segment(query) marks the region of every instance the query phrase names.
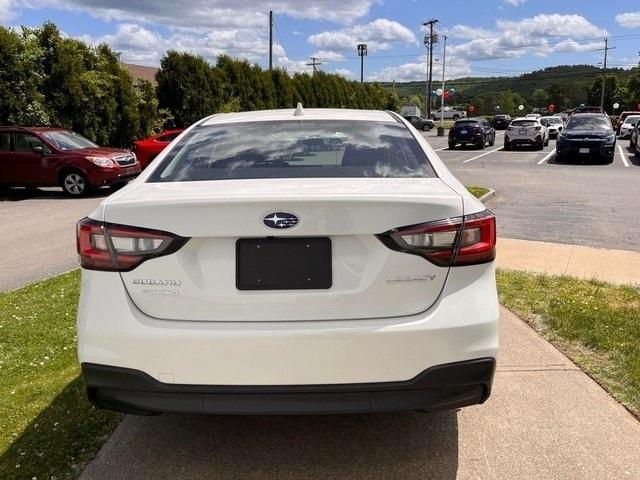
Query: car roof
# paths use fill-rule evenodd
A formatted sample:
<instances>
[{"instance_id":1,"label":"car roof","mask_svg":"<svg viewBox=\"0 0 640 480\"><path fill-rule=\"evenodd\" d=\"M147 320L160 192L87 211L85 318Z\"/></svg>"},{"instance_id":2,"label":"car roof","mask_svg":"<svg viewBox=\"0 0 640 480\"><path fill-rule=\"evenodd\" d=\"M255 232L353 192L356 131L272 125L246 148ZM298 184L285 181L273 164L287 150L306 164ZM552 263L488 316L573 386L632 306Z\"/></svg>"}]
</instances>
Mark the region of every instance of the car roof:
<instances>
[{"instance_id":1,"label":"car roof","mask_svg":"<svg viewBox=\"0 0 640 480\"><path fill-rule=\"evenodd\" d=\"M516 121L537 121L540 119L536 117L518 117L512 120L515 122Z\"/></svg>"},{"instance_id":2,"label":"car roof","mask_svg":"<svg viewBox=\"0 0 640 480\"><path fill-rule=\"evenodd\" d=\"M241 112L237 113L215 114L202 120L200 125L206 126L219 124L270 121L299 120L303 121L310 120L340 120L363 121L386 122L399 122L398 117L388 111L376 110L371 110L316 108L303 108L302 113L298 115L293 115L298 109L283 109Z\"/></svg>"},{"instance_id":3,"label":"car roof","mask_svg":"<svg viewBox=\"0 0 640 480\"><path fill-rule=\"evenodd\" d=\"M31 127L25 126L13 126L10 125L6 126L0 126L0 130L5 130L9 129L14 130L23 130L28 131L39 132L54 131L69 130L62 127L38 126Z\"/></svg>"},{"instance_id":4,"label":"car roof","mask_svg":"<svg viewBox=\"0 0 640 480\"><path fill-rule=\"evenodd\" d=\"M592 112L577 112L572 115L573 116L584 117L605 118L609 118L607 117L609 116L604 113Z\"/></svg>"}]
</instances>

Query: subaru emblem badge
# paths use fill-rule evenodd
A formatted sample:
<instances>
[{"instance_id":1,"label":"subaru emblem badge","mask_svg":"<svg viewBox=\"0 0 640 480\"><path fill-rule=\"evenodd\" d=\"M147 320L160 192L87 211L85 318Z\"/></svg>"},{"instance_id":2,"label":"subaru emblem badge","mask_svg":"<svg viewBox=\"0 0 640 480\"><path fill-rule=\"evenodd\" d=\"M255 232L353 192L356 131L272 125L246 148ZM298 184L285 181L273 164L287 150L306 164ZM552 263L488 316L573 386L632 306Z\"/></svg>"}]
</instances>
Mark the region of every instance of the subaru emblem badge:
<instances>
[{"instance_id":1,"label":"subaru emblem badge","mask_svg":"<svg viewBox=\"0 0 640 480\"><path fill-rule=\"evenodd\" d=\"M299 221L298 217L292 213L282 212L277 212L268 214L264 217L263 222L267 227L275 229L282 229L291 228L297 225Z\"/></svg>"}]
</instances>

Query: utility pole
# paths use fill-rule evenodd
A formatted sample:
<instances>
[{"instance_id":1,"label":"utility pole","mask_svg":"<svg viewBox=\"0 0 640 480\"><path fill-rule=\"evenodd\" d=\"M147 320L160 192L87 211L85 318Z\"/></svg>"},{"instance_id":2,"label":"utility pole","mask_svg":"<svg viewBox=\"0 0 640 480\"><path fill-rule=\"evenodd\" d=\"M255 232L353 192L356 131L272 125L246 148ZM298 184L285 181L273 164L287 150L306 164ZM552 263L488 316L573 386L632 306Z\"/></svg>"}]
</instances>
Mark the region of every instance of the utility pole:
<instances>
[{"instance_id":1,"label":"utility pole","mask_svg":"<svg viewBox=\"0 0 640 480\"><path fill-rule=\"evenodd\" d=\"M367 56L367 44L358 44L357 47L358 56L360 57L360 67L361 72L360 79L361 83L363 83L363 78L364 56Z\"/></svg>"},{"instance_id":2,"label":"utility pole","mask_svg":"<svg viewBox=\"0 0 640 480\"><path fill-rule=\"evenodd\" d=\"M273 11L269 11L269 70L272 70L272 64L273 44Z\"/></svg>"},{"instance_id":3,"label":"utility pole","mask_svg":"<svg viewBox=\"0 0 640 480\"><path fill-rule=\"evenodd\" d=\"M311 66L313 69L313 73L314 75L316 74L318 65L319 66L323 64L320 61L319 63L319 58L315 57L310 57L309 63L308 61L306 64L307 66Z\"/></svg>"},{"instance_id":4,"label":"utility pole","mask_svg":"<svg viewBox=\"0 0 640 480\"><path fill-rule=\"evenodd\" d=\"M447 37L446 34L443 38L443 52L442 75L442 79L441 110L441 128L444 129L445 92L445 79L446 57L446 47Z\"/></svg>"},{"instance_id":5,"label":"utility pole","mask_svg":"<svg viewBox=\"0 0 640 480\"><path fill-rule=\"evenodd\" d=\"M601 98L600 107L604 110L605 91L606 83L606 76L607 63L608 51L617 48L615 47L608 47L608 38L604 38L605 46L604 51L603 74L601 93Z\"/></svg>"},{"instance_id":6,"label":"utility pole","mask_svg":"<svg viewBox=\"0 0 640 480\"><path fill-rule=\"evenodd\" d=\"M433 52L433 46L437 41L437 37L434 32L434 27L438 20L436 19L431 19L431 20L423 22L423 26L429 26L429 33L424 38L424 43L429 52L428 71L428 77L426 91L426 106L427 118L430 118L431 114L431 98L430 98L432 87Z\"/></svg>"}]
</instances>

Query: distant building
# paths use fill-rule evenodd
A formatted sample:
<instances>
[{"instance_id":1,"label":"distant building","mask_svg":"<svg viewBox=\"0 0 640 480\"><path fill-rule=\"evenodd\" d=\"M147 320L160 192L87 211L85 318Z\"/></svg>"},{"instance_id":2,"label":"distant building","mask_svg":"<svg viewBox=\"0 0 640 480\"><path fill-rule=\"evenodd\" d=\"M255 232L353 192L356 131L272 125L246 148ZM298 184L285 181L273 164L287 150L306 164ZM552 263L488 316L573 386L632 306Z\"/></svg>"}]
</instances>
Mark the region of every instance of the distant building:
<instances>
[{"instance_id":1,"label":"distant building","mask_svg":"<svg viewBox=\"0 0 640 480\"><path fill-rule=\"evenodd\" d=\"M159 69L160 68L124 63L121 64L128 72L134 80L144 80L148 81L152 83L156 83L155 76Z\"/></svg>"}]
</instances>

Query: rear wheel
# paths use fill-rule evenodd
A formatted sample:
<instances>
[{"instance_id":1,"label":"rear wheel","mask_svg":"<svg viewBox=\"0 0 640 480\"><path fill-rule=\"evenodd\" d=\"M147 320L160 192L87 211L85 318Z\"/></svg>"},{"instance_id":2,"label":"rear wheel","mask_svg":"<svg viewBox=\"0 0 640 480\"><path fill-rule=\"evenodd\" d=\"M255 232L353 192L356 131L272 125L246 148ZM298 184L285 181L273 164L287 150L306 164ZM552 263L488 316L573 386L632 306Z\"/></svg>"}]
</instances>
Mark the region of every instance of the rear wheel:
<instances>
[{"instance_id":1,"label":"rear wheel","mask_svg":"<svg viewBox=\"0 0 640 480\"><path fill-rule=\"evenodd\" d=\"M88 193L91 188L89 183L85 175L78 171L73 170L67 172L62 175L60 184L66 194L76 197L82 196Z\"/></svg>"},{"instance_id":2,"label":"rear wheel","mask_svg":"<svg viewBox=\"0 0 640 480\"><path fill-rule=\"evenodd\" d=\"M495 135L493 135L493 136L489 143L489 146L494 146L495 144Z\"/></svg>"},{"instance_id":3,"label":"rear wheel","mask_svg":"<svg viewBox=\"0 0 640 480\"><path fill-rule=\"evenodd\" d=\"M506 152L507 151L511 150L512 147L510 142L506 140L505 139L503 148Z\"/></svg>"},{"instance_id":4,"label":"rear wheel","mask_svg":"<svg viewBox=\"0 0 640 480\"><path fill-rule=\"evenodd\" d=\"M455 142L449 142L448 145L449 150L455 150L456 146Z\"/></svg>"},{"instance_id":5,"label":"rear wheel","mask_svg":"<svg viewBox=\"0 0 640 480\"><path fill-rule=\"evenodd\" d=\"M431 128L428 124L424 124L422 128L423 131L428 132Z\"/></svg>"},{"instance_id":6,"label":"rear wheel","mask_svg":"<svg viewBox=\"0 0 640 480\"><path fill-rule=\"evenodd\" d=\"M481 141L477 143L477 148L482 149L484 149L486 144L486 140L484 138L480 140Z\"/></svg>"}]
</instances>

